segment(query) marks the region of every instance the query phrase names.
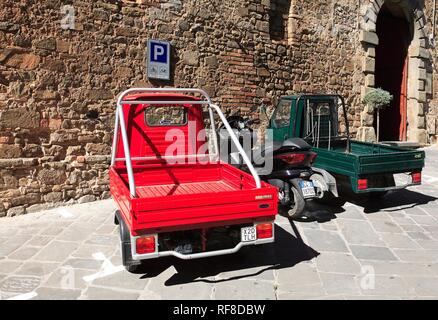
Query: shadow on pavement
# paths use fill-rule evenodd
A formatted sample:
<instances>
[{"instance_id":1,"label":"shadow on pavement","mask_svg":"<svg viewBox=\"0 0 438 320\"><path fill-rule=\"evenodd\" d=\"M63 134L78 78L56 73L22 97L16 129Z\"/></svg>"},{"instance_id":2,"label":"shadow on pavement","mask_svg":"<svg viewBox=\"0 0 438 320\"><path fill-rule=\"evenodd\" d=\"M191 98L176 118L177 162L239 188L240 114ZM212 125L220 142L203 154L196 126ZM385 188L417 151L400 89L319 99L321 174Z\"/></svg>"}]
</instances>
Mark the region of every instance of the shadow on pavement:
<instances>
[{"instance_id":1,"label":"shadow on pavement","mask_svg":"<svg viewBox=\"0 0 438 320\"><path fill-rule=\"evenodd\" d=\"M351 195L344 197L347 201L363 208L365 214L370 214L381 211L391 212L406 209L413 208L420 205L425 205L438 199L421 193L405 189L397 191L389 192L386 196L379 198L380 197ZM307 223L313 222L324 223L336 219L338 214L341 214L346 211L343 207L322 204L316 201L312 201L307 204L307 209L303 217L295 219L296 222Z\"/></svg>"},{"instance_id":2,"label":"shadow on pavement","mask_svg":"<svg viewBox=\"0 0 438 320\"><path fill-rule=\"evenodd\" d=\"M291 220L303 223L315 222L322 223L327 222L331 220L336 219L336 214L346 211L342 207L338 206L330 206L322 204L317 201L310 201L306 203L305 210L301 217L295 218L289 218L287 213L289 209L281 209L279 206L279 215L291 219Z\"/></svg>"},{"instance_id":3,"label":"shadow on pavement","mask_svg":"<svg viewBox=\"0 0 438 320\"><path fill-rule=\"evenodd\" d=\"M290 221L292 228L296 236L293 235L277 225L275 227L275 235L276 239L275 243L258 246L243 247L240 251L234 254L194 260L182 260L172 257L167 257L159 259L147 261L141 267L137 273L144 273L142 279L155 277L167 270L170 266L174 266L177 272L164 282L166 286L176 285L197 282L216 283L258 276L269 270L273 270L291 267L303 261L309 261L320 254L304 243L293 222ZM221 279L212 279L212 277L224 273L232 273L229 277L221 275ZM263 268L259 270L248 270L254 268Z\"/></svg>"},{"instance_id":4,"label":"shadow on pavement","mask_svg":"<svg viewBox=\"0 0 438 320\"><path fill-rule=\"evenodd\" d=\"M315 201L307 203L307 209L303 216L304 217L293 219L296 221L304 223L313 222L324 223L336 219L337 217L336 215L340 213L345 212L345 208L338 206L331 206L319 203Z\"/></svg>"},{"instance_id":5,"label":"shadow on pavement","mask_svg":"<svg viewBox=\"0 0 438 320\"><path fill-rule=\"evenodd\" d=\"M348 200L355 204L364 208L364 213L373 213L381 211L385 211L390 212L397 211L405 209L413 208L420 205L424 205L437 200L437 198L413 191L406 189L402 189L404 190L400 190L388 193L385 197L381 198L367 197L369 198L353 198Z\"/></svg>"}]
</instances>

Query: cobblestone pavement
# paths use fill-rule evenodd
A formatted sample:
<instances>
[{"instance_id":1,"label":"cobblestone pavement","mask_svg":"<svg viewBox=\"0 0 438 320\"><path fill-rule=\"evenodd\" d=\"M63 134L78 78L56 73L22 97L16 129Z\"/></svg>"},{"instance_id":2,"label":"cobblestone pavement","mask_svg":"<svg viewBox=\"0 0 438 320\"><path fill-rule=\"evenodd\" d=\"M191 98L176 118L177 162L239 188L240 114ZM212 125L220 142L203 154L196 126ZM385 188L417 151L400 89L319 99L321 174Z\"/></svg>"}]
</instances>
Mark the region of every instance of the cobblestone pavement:
<instances>
[{"instance_id":1,"label":"cobblestone pavement","mask_svg":"<svg viewBox=\"0 0 438 320\"><path fill-rule=\"evenodd\" d=\"M148 262L141 274L130 274L121 267L118 230L113 223L114 204L111 200L65 207L18 217L0 219L0 294L3 299L236 299L438 299L438 147L427 148L427 166L423 173L423 186L390 194L383 201L371 200L365 205L348 203L342 208L315 207L316 211L304 221L293 222L281 217L277 218L276 244L247 248L234 255L191 261L181 261L174 258L167 258Z\"/></svg>"}]
</instances>

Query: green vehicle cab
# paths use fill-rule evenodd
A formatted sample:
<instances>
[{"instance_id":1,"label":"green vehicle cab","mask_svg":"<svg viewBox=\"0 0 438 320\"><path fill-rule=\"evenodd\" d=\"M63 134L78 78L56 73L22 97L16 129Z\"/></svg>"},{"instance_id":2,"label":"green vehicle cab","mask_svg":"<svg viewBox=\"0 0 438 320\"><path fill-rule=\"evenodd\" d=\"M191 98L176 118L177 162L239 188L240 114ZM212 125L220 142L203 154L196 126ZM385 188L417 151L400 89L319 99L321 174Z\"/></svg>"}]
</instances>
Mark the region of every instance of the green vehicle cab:
<instances>
[{"instance_id":1,"label":"green vehicle cab","mask_svg":"<svg viewBox=\"0 0 438 320\"><path fill-rule=\"evenodd\" d=\"M296 137L302 138L313 147L313 151L317 153L317 158L314 164L316 168L325 170L334 177L340 197L361 194L366 194L374 196L384 196L388 191L401 189L411 186L421 184L421 172L425 162L425 151L417 151L383 144L362 142L350 139L349 129L343 96L335 95L293 95L295 96L282 96L270 120L269 127L272 131L274 141L280 141ZM329 192L324 195L325 200L333 200L338 197ZM319 182L324 184L324 179Z\"/></svg>"}]
</instances>

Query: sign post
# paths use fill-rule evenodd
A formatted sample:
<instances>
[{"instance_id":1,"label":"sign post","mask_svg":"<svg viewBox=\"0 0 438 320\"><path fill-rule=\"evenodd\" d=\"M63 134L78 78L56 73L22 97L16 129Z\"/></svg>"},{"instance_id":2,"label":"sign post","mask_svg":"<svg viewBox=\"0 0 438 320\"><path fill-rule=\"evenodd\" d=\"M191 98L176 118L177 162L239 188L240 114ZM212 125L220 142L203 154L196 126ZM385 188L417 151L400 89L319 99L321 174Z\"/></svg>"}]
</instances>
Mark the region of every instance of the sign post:
<instances>
[{"instance_id":1,"label":"sign post","mask_svg":"<svg viewBox=\"0 0 438 320\"><path fill-rule=\"evenodd\" d=\"M149 39L147 45L148 50L147 61L148 78L153 79L170 80L170 43L166 41L162 41Z\"/></svg>"}]
</instances>

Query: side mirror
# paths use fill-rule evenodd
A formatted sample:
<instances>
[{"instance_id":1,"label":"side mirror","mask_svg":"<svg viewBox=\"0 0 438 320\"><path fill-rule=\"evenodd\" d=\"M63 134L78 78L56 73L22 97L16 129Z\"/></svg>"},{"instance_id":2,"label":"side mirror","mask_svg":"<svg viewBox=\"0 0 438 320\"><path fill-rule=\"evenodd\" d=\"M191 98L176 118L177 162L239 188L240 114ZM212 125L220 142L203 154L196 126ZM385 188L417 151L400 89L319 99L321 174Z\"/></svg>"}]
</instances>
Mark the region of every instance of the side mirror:
<instances>
[{"instance_id":1,"label":"side mirror","mask_svg":"<svg viewBox=\"0 0 438 320\"><path fill-rule=\"evenodd\" d=\"M264 104L263 103L260 107L259 112L259 116L260 120L264 122L269 120L269 117L267 113L267 106Z\"/></svg>"},{"instance_id":2,"label":"side mirror","mask_svg":"<svg viewBox=\"0 0 438 320\"><path fill-rule=\"evenodd\" d=\"M260 107L260 111L259 109L260 115L262 115L267 117L267 108L265 104L262 104Z\"/></svg>"}]
</instances>

